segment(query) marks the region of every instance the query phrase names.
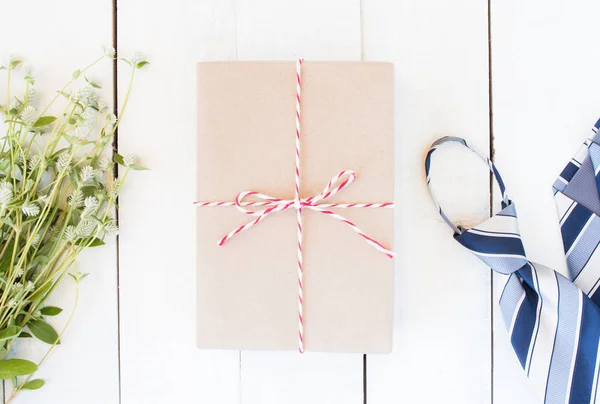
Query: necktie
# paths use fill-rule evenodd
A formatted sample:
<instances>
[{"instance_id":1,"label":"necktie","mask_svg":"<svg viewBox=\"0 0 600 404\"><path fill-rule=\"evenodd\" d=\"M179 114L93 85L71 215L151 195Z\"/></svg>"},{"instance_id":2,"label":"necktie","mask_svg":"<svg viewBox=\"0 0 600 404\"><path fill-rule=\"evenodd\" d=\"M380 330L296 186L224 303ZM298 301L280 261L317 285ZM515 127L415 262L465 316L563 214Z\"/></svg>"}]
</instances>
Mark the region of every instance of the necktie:
<instances>
[{"instance_id":1,"label":"necktie","mask_svg":"<svg viewBox=\"0 0 600 404\"><path fill-rule=\"evenodd\" d=\"M588 404L596 402L598 380L600 328L600 309L580 288L578 283L545 266L527 260L517 223L517 215L514 203L509 199L503 181L493 163L462 139L455 137L444 137L433 143L425 161L427 179L431 191L430 176L430 166L432 155L443 144L453 142L469 148L486 162L500 188L502 199L502 209L492 217L470 229L465 229L452 223L435 201L440 214L454 231L454 238L499 274L503 287L499 301L500 311L515 353L525 373L540 390L545 404ZM574 223L565 228L566 218L561 219L564 240L567 231L569 243L565 242L565 249L571 251L574 244L581 244L581 249L589 248L589 244L597 245L600 240L600 230L590 235L593 242L582 236L585 225L581 225L585 215L571 207L571 215L578 220L578 232ZM581 266L582 254L572 258ZM567 205L565 201L560 201L559 206ZM594 191L600 205L596 186ZM572 199L572 204L583 206ZM598 149L598 160L600 164L600 149ZM600 265L595 272L600 273ZM431 194L435 202L433 190Z\"/></svg>"}]
</instances>

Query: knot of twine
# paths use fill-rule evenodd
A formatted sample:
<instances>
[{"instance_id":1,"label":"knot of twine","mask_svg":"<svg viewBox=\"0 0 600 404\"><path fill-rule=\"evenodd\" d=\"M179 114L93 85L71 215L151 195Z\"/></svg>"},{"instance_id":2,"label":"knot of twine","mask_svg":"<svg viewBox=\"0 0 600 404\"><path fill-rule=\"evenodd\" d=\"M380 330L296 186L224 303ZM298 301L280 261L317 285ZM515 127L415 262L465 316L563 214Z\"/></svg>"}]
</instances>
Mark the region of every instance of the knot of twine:
<instances>
[{"instance_id":1,"label":"knot of twine","mask_svg":"<svg viewBox=\"0 0 600 404\"><path fill-rule=\"evenodd\" d=\"M310 209L336 219L344 223L360 236L370 245L390 258L394 257L395 253L385 247L378 241L367 235L352 222L340 215L328 209L333 208L394 208L394 203L390 202L378 203L321 203L348 187L356 178L356 172L349 170L343 170L331 179L322 192L317 195L306 198L300 198L300 120L301 70L303 59L298 59L296 65L296 114L295 193L294 199L284 199L278 198L253 191L245 191L238 194L234 201L206 202L193 202L197 207L213 207L234 206L240 211L255 218L249 222L233 230L218 241L218 245L221 246L236 235L253 227L273 213L292 209L296 209L297 223L297 229L298 311L298 348L300 353L304 352L303 288L303 233L302 212L304 208Z\"/></svg>"}]
</instances>

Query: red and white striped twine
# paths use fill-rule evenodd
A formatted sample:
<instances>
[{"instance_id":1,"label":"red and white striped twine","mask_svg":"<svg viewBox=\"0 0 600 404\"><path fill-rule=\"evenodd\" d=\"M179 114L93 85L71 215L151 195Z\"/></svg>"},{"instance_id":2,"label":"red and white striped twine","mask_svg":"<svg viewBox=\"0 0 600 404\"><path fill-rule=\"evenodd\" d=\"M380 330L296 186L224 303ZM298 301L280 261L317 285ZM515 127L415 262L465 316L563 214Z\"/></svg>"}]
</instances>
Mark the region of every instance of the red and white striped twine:
<instances>
[{"instance_id":1,"label":"red and white striped twine","mask_svg":"<svg viewBox=\"0 0 600 404\"><path fill-rule=\"evenodd\" d=\"M300 198L300 146L301 128L300 123L301 111L300 107L301 97L301 70L304 59L298 59L296 65L296 133L295 146L295 195L293 200L286 200L252 191L245 191L238 194L234 201L214 202L193 202L196 207L226 207L235 206L238 210L255 218L251 221L233 230L218 241L220 246L238 234L251 228L273 213L295 208L297 216L297 272L298 294L298 346L300 354L304 352L303 286L303 239L302 212L304 208L311 209L338 220L347 225L370 245L390 258L394 257L395 253L384 246L378 241L367 235L352 222L329 209L334 208L394 208L394 203L390 202L378 203L320 203L348 187L356 178L356 173L349 170L342 171L332 178L320 194L306 198ZM249 201L243 199L253 198Z\"/></svg>"}]
</instances>

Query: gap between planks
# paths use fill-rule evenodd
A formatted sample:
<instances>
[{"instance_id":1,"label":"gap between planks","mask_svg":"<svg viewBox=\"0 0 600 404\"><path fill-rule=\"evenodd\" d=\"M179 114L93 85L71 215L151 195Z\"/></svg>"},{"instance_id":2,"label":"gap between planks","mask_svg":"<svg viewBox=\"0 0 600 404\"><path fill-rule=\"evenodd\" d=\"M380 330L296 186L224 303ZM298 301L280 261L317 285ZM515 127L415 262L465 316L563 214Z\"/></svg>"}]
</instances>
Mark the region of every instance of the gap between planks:
<instances>
[{"instance_id":1,"label":"gap between planks","mask_svg":"<svg viewBox=\"0 0 600 404\"><path fill-rule=\"evenodd\" d=\"M493 125L493 105L492 80L493 76L492 67L492 49L491 26L491 4L492 0L487 0L487 24L488 54L488 89L489 131L489 158L493 163L495 159ZM494 273L490 267L490 304L489 308L490 312L490 404L494 403ZM489 172L489 216L493 216L494 184L494 178L492 172Z\"/></svg>"},{"instance_id":2,"label":"gap between planks","mask_svg":"<svg viewBox=\"0 0 600 404\"><path fill-rule=\"evenodd\" d=\"M119 404L122 402L121 358L121 327L120 304L120 241L118 233L116 239L116 265L117 307L117 365L118 387L118 400ZM115 51L115 57L112 64L113 72L113 113L118 117L118 59L117 55L118 43L118 0L112 0L112 46ZM116 127L112 146L113 148L113 155L118 152L118 129ZM117 205L115 208L115 219L118 227L119 223L119 203L117 198ZM115 162L113 170L113 176L118 177L118 166Z\"/></svg>"}]
</instances>

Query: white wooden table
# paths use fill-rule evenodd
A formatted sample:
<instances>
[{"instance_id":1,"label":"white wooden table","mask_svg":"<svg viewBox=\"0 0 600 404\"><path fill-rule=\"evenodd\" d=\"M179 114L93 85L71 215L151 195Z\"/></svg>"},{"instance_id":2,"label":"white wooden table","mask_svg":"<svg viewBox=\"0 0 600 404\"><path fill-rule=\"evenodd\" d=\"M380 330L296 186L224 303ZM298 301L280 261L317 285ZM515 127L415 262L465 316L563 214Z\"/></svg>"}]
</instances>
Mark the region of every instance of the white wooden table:
<instances>
[{"instance_id":1,"label":"white wooden table","mask_svg":"<svg viewBox=\"0 0 600 404\"><path fill-rule=\"evenodd\" d=\"M62 344L38 373L48 384L40 391L23 393L17 403L149 404L154 403L263 404L528 403L538 403L510 347L495 304L494 280L489 269L455 243L434 209L426 189L423 161L428 145L440 135L461 135L494 157L520 213L521 230L530 259L564 270L565 265L551 190L553 180L584 139L600 111L600 31L597 26L600 3L590 0L489 0L374 0L119 0L117 9L110 0L25 0L0 3L0 55L15 52L31 63L40 91L54 91L78 68L116 40L119 55L142 51L152 64L140 72L119 137L119 151L136 152L153 171L133 176L120 201L121 239L85 255L80 265L92 275L84 281L80 309ZM207 60L292 60L299 55L312 60L393 60L396 69L397 219L398 223L394 353L382 356L214 351L200 351L195 346L195 245L193 200L195 183L195 63ZM486 167L465 151L454 148L435 161L437 191L451 217L473 224L490 215L490 184ZM113 66L107 61L96 71L108 99L113 99ZM57 300L67 308L73 298L71 285L65 284ZM117 70L119 102L125 86L126 70ZM21 345L23 353L34 357L44 347Z\"/></svg>"}]
</instances>

